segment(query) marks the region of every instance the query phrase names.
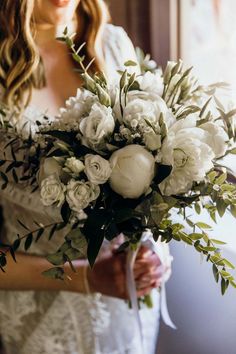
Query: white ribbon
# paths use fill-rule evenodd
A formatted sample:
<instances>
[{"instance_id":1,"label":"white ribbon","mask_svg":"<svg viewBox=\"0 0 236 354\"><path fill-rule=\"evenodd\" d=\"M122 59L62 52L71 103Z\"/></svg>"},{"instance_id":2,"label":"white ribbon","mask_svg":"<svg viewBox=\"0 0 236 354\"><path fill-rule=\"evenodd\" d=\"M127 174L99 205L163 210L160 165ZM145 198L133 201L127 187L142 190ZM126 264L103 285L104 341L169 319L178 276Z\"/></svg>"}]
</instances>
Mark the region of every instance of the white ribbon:
<instances>
[{"instance_id":1,"label":"white ribbon","mask_svg":"<svg viewBox=\"0 0 236 354\"><path fill-rule=\"evenodd\" d=\"M127 256L126 277L127 283L127 287L132 307L137 323L140 336L140 342L142 349L143 354L144 354L143 341L143 337L141 320L139 312L138 300L137 298L136 287L133 270L134 265L138 251L141 246L142 245L154 252L156 254L157 254L162 264L165 264L165 256L164 249L162 246L160 241L156 242L153 238L152 231L148 230L143 233L143 234L139 245L136 250L129 249ZM171 328L176 329L176 327L172 321L169 314L167 305L165 283L165 278L163 277L160 294L160 311L163 322Z\"/></svg>"}]
</instances>

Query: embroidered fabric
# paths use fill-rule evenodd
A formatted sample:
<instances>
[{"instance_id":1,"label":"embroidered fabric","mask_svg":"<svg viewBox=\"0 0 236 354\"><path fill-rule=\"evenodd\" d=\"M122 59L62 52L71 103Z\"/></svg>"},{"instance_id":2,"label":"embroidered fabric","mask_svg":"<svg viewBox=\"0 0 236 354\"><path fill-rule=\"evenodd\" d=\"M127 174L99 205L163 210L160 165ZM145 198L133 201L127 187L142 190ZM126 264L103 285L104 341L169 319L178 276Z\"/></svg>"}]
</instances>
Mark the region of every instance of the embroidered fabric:
<instances>
[{"instance_id":1,"label":"embroidered fabric","mask_svg":"<svg viewBox=\"0 0 236 354\"><path fill-rule=\"evenodd\" d=\"M64 292L0 291L0 332L7 354L139 354L140 346L137 325L132 311L124 301L99 294L87 295ZM9 241L14 240L17 233L24 233L23 229L16 220L20 218L23 222L31 228L34 224L34 220L47 224L61 217L50 208L45 208L41 203L37 191L33 195L27 186L21 188L12 181L5 190L0 192L0 202L3 208L4 220L4 236ZM108 24L104 30L104 52L107 65L107 76L116 78L116 70L120 68L120 64L129 59L135 59L135 51L129 38L122 28ZM141 319L144 331L144 345L147 354L154 354L159 324L159 295L157 291L153 291L154 306L151 310L145 308L141 310ZM33 244L29 251L35 254L41 255L55 251L63 239L66 230L60 230L54 237L52 242L47 242L47 234L37 242ZM40 113L29 106L24 115L35 113L35 120ZM163 245L166 249L168 259L168 247Z\"/></svg>"}]
</instances>

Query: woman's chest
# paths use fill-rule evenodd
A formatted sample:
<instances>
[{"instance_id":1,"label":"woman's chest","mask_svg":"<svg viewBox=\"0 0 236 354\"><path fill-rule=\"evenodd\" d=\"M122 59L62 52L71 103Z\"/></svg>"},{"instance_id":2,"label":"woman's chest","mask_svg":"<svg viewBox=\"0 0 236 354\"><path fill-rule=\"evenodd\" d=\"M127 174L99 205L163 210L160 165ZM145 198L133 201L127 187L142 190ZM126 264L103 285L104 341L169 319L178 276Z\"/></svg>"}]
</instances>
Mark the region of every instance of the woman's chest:
<instances>
[{"instance_id":1,"label":"woman's chest","mask_svg":"<svg viewBox=\"0 0 236 354\"><path fill-rule=\"evenodd\" d=\"M64 106L67 99L72 96L75 96L78 88L82 86L82 81L80 75L76 72L71 59L69 56L64 54L65 55L51 56L47 57L46 55L43 59L44 73L46 81L46 85L40 89L33 89L32 96L30 104L36 107L41 111L45 111L50 115L56 115L58 112L60 107Z\"/></svg>"}]
</instances>

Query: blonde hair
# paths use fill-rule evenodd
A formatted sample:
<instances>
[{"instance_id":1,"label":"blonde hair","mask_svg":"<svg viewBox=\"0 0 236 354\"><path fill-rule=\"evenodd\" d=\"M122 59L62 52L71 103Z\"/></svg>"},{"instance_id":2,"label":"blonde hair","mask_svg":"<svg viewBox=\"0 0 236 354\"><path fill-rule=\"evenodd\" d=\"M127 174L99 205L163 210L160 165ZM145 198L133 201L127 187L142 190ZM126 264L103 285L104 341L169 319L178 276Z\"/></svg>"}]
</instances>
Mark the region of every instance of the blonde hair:
<instances>
[{"instance_id":1,"label":"blonde hair","mask_svg":"<svg viewBox=\"0 0 236 354\"><path fill-rule=\"evenodd\" d=\"M3 100L6 105L21 108L30 102L32 88L42 88L46 83L42 61L40 57L38 49L34 40L34 34L32 17L34 0L0 0L0 84L3 88L4 92ZM101 34L103 26L109 19L109 15L108 10L103 0L81 0L78 6L77 13L79 25L79 30L75 38L75 42L76 46L86 41L84 52L87 61L96 58L90 69L94 72L103 68L103 61L101 53L99 53L99 48L101 51Z\"/></svg>"}]
</instances>

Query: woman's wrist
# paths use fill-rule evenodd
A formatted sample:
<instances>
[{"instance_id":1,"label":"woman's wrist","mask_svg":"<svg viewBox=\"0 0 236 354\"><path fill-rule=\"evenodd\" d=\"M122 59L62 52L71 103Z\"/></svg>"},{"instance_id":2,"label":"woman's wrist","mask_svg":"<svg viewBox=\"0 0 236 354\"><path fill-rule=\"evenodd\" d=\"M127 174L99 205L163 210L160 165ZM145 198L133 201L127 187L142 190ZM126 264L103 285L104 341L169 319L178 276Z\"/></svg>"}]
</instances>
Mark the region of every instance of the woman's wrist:
<instances>
[{"instance_id":1,"label":"woman's wrist","mask_svg":"<svg viewBox=\"0 0 236 354\"><path fill-rule=\"evenodd\" d=\"M89 263L85 260L81 260L77 261L73 262L74 269L73 271L69 263L66 263L65 267L65 271L67 278L66 282L67 282L69 288L68 290L73 292L77 292L85 294L88 294L93 292L93 288L92 284L93 284L91 273L92 273L91 269L88 264Z\"/></svg>"}]
</instances>

